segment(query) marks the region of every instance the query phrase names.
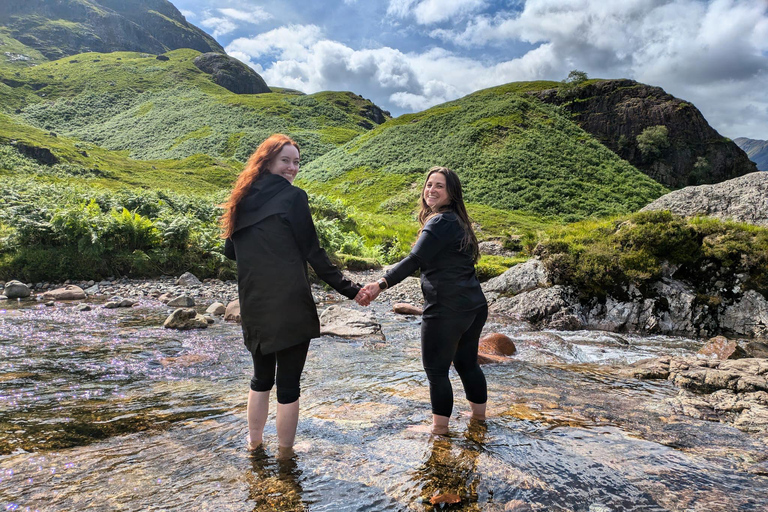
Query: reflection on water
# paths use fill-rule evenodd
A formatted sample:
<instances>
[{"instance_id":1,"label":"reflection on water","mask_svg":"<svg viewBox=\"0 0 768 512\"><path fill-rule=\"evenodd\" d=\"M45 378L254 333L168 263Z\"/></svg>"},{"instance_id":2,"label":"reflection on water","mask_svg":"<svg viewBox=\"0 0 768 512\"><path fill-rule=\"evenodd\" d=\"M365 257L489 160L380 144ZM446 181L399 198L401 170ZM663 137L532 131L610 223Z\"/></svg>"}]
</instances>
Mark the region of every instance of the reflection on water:
<instances>
[{"instance_id":1,"label":"reflection on water","mask_svg":"<svg viewBox=\"0 0 768 512\"><path fill-rule=\"evenodd\" d=\"M107 510L340 511L516 510L592 512L615 511L760 511L768 509L765 440L722 424L677 417L664 401L678 392L666 381L640 381L618 377L609 366L663 354L688 354L698 349L697 340L666 337L643 337L592 332L527 332L522 325L491 322L486 329L504 332L514 339L520 351L510 364L485 366L489 387L489 420L475 423L463 416L460 379L452 376L458 400L449 436L431 437L408 428L429 423L429 394L419 357L419 321L389 314L382 305L374 306L388 340L384 343L321 338L312 343L305 372L296 453L288 456L277 451L273 417L267 426L265 448L252 455L245 451L245 402L251 363L237 326L218 322L202 332L167 331L160 326L167 310L149 301L129 310L76 311L74 306L43 307L34 302L4 304L0 310L0 506L8 510Z\"/></svg>"}]
</instances>

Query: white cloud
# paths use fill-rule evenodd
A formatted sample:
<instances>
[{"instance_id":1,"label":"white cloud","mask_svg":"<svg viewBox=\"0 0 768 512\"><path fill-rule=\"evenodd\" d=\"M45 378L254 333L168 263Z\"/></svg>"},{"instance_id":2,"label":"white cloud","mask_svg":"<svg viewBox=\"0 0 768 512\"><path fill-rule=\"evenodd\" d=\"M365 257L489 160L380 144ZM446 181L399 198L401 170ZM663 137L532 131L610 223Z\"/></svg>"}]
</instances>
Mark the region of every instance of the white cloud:
<instances>
[{"instance_id":1,"label":"white cloud","mask_svg":"<svg viewBox=\"0 0 768 512\"><path fill-rule=\"evenodd\" d=\"M216 38L234 31L238 26L228 18L211 16L209 15L199 23L202 26L212 30L213 37Z\"/></svg>"},{"instance_id":2,"label":"white cloud","mask_svg":"<svg viewBox=\"0 0 768 512\"><path fill-rule=\"evenodd\" d=\"M250 23L256 24L273 18L273 16L262 8L257 6L251 10L247 11L231 8L222 8L218 9L219 12L229 18Z\"/></svg>"},{"instance_id":3,"label":"white cloud","mask_svg":"<svg viewBox=\"0 0 768 512\"><path fill-rule=\"evenodd\" d=\"M196 18L196 13L192 12L194 11L184 10L183 9L179 11L187 20Z\"/></svg>"},{"instance_id":4,"label":"white cloud","mask_svg":"<svg viewBox=\"0 0 768 512\"><path fill-rule=\"evenodd\" d=\"M425 25L443 22L459 16L474 12L482 8L486 5L486 0L390 0L386 14L404 19L412 14L419 24Z\"/></svg>"}]
</instances>

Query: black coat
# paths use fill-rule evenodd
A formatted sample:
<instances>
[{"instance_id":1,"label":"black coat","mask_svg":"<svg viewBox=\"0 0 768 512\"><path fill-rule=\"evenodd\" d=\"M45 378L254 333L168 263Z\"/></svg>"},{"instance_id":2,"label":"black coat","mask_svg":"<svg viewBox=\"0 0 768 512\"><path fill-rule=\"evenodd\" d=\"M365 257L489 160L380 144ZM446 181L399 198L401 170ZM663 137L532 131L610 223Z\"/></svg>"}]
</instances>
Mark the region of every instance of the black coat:
<instances>
[{"instance_id":1,"label":"black coat","mask_svg":"<svg viewBox=\"0 0 768 512\"><path fill-rule=\"evenodd\" d=\"M242 326L245 345L251 353L260 347L262 353L272 353L320 336L319 321L307 274L307 261L318 276L342 294L351 299L358 293L360 286L344 278L340 271L331 263L326 252L320 246L309 208L307 195L302 189L292 186L283 176L266 174L254 182L249 192L238 205L234 232L225 245L225 256L237 260L238 282Z\"/></svg>"}]
</instances>

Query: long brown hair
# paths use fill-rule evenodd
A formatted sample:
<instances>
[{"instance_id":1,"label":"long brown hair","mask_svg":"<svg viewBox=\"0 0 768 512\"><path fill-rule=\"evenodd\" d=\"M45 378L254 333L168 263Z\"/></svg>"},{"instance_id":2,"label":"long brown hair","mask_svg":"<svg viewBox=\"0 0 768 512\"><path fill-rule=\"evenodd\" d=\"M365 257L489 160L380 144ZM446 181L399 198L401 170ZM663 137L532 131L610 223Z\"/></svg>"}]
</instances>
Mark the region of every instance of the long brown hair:
<instances>
[{"instance_id":1,"label":"long brown hair","mask_svg":"<svg viewBox=\"0 0 768 512\"><path fill-rule=\"evenodd\" d=\"M418 216L418 220L421 227L420 232L431 217L439 213L450 211L454 212L457 216L460 224L464 230L464 236L461 243L461 249L465 251L468 247L471 252L475 263L479 260L479 251L478 242L475 234L463 200L463 196L461 184L458 176L454 171L448 168L439 166L436 166L429 169L424 182L421 192L420 203L421 207ZM435 173L440 173L445 177L446 183L446 190L449 198L449 202L437 211L432 210L427 204L424 198L424 190L429 179Z\"/></svg>"},{"instance_id":2,"label":"long brown hair","mask_svg":"<svg viewBox=\"0 0 768 512\"><path fill-rule=\"evenodd\" d=\"M260 144L256 151L251 155L237 179L228 200L222 205L225 209L225 213L219 218L223 239L231 236L234 230L238 204L247 194L253 182L268 172L267 166L281 151L285 145L293 145L299 151L299 145L291 138L283 134L273 134Z\"/></svg>"}]
</instances>

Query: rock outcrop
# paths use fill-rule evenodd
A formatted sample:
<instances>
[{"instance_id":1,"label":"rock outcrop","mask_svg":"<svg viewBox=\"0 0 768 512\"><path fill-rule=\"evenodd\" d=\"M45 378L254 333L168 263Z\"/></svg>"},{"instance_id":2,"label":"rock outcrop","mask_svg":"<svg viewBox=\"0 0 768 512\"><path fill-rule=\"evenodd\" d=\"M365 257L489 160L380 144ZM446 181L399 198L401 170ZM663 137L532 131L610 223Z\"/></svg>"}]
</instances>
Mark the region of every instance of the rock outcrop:
<instances>
[{"instance_id":1,"label":"rock outcrop","mask_svg":"<svg viewBox=\"0 0 768 512\"><path fill-rule=\"evenodd\" d=\"M220 53L208 52L195 58L194 65L202 71L211 75L215 83L237 94L253 94L272 92L261 76L249 67L236 59Z\"/></svg>"},{"instance_id":2,"label":"rock outcrop","mask_svg":"<svg viewBox=\"0 0 768 512\"><path fill-rule=\"evenodd\" d=\"M514 271L514 267L506 273L506 279L485 287L491 313L518 318L541 328L569 330L585 328L619 332L642 332L672 335L705 336L725 335L768 339L768 298L754 290L743 290L745 275L714 273L710 283L697 283L699 287L709 287L703 293L684 280L675 277L675 267L667 267L666 274L642 291L631 285L624 286L620 296L608 295L602 298L594 297L586 301L572 286L560 285L532 288L531 272ZM539 268L540 263L529 263L529 268ZM540 282L545 283L551 280L545 274Z\"/></svg>"},{"instance_id":3,"label":"rock outcrop","mask_svg":"<svg viewBox=\"0 0 768 512\"><path fill-rule=\"evenodd\" d=\"M696 107L667 93L661 89L630 80L604 80L590 83L574 88L566 95L558 95L558 88L530 93L545 102L562 106L584 130L590 133L618 155L658 182L673 188L706 183L716 183L757 171L756 166L735 143L722 136L710 126ZM636 139L645 129L660 125L667 127L669 145L656 155L643 155Z\"/></svg>"},{"instance_id":4,"label":"rock outcrop","mask_svg":"<svg viewBox=\"0 0 768 512\"><path fill-rule=\"evenodd\" d=\"M713 185L692 186L677 190L663 196L646 206L641 210L668 210L677 215L686 216L710 216L768 227L768 172L755 172Z\"/></svg>"},{"instance_id":5,"label":"rock outcrop","mask_svg":"<svg viewBox=\"0 0 768 512\"><path fill-rule=\"evenodd\" d=\"M674 408L681 414L707 420L718 420L732 423L739 429L752 432L768 433L768 360L757 358L726 360L695 358L662 357L655 359L642 361L619 371L623 376L645 379L667 379L683 390L670 401Z\"/></svg>"}]
</instances>

